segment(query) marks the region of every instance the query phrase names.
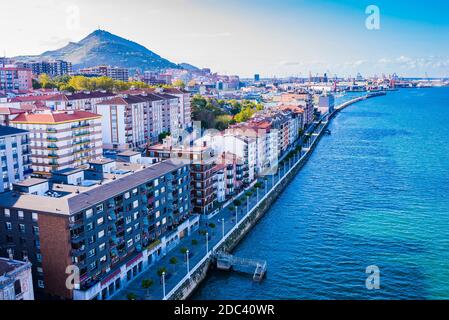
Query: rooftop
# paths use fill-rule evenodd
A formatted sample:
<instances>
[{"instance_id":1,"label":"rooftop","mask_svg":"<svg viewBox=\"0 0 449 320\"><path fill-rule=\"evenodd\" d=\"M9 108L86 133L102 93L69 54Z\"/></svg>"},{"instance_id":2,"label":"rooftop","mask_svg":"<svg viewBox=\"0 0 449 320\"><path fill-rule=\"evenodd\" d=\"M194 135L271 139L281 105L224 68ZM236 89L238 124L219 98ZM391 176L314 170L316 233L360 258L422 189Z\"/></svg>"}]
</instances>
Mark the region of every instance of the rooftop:
<instances>
[{"instance_id":1,"label":"rooftop","mask_svg":"<svg viewBox=\"0 0 449 320\"><path fill-rule=\"evenodd\" d=\"M77 110L76 111L56 112L46 112L34 114L24 113L26 114L21 114L11 121L12 123L33 124L55 124L73 122L84 120L97 119L102 117L100 115L85 111Z\"/></svg>"},{"instance_id":2,"label":"rooftop","mask_svg":"<svg viewBox=\"0 0 449 320\"><path fill-rule=\"evenodd\" d=\"M28 131L7 126L0 126L0 137L8 136L12 135L23 134L27 133Z\"/></svg>"},{"instance_id":3,"label":"rooftop","mask_svg":"<svg viewBox=\"0 0 449 320\"><path fill-rule=\"evenodd\" d=\"M89 186L78 186L62 184L53 184L52 191L59 193L61 197L52 197L39 195L25 194L20 194L15 191L4 192L0 198L0 207L14 208L39 212L68 215L76 213L114 197L121 193L126 191L178 169L182 167L182 164L176 164L170 161L165 161L150 166L146 165L123 163L117 163L116 171L111 174L105 174L103 180Z\"/></svg>"},{"instance_id":4,"label":"rooftop","mask_svg":"<svg viewBox=\"0 0 449 320\"><path fill-rule=\"evenodd\" d=\"M29 264L28 262L18 261L0 257L0 280L3 275L11 272L25 265Z\"/></svg>"}]
</instances>

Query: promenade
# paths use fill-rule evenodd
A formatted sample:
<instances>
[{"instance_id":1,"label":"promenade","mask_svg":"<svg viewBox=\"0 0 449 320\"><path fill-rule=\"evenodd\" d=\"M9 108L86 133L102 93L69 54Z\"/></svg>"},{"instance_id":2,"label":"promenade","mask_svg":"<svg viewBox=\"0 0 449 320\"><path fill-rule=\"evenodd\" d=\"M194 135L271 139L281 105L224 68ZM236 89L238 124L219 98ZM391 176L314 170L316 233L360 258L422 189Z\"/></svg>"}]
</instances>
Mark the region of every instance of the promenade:
<instances>
[{"instance_id":1,"label":"promenade","mask_svg":"<svg viewBox=\"0 0 449 320\"><path fill-rule=\"evenodd\" d=\"M162 300L169 299L181 285L190 280L191 274L205 262L219 245L229 237L232 233L277 186L298 164L313 152L313 147L328 124L328 120L341 110L350 105L366 98L356 98L337 107L332 115L327 114L316 120L297 141L280 159L276 174L259 177L255 186L250 188L239 197L240 206L229 205L208 221L201 221L199 229L188 236L180 240L180 244L151 266L145 270L109 299L116 300L125 300L132 297L138 300ZM143 288L142 284L143 280L151 280L152 285L148 288ZM166 271L164 278L160 275L162 270ZM186 249L189 253L187 259Z\"/></svg>"}]
</instances>

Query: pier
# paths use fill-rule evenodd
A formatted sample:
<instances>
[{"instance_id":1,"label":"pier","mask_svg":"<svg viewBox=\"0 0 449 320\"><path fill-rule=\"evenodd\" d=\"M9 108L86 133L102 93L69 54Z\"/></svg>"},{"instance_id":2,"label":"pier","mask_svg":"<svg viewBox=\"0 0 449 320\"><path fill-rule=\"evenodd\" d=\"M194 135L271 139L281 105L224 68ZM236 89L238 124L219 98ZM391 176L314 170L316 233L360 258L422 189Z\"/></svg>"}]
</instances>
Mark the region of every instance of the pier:
<instances>
[{"instance_id":1,"label":"pier","mask_svg":"<svg viewBox=\"0 0 449 320\"><path fill-rule=\"evenodd\" d=\"M222 270L233 270L238 272L247 273L252 275L254 281L261 281L266 274L267 266L267 262L263 260L259 260L242 258L223 252L217 252L212 257L212 261L216 263L217 269Z\"/></svg>"}]
</instances>

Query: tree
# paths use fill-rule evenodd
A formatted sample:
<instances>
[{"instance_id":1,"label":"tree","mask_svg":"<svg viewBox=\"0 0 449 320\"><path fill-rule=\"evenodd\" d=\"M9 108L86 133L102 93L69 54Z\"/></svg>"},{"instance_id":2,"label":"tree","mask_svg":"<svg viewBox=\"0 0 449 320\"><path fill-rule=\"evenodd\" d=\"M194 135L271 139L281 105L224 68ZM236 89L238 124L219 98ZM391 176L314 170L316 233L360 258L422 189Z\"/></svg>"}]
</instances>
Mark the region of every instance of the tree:
<instances>
[{"instance_id":1,"label":"tree","mask_svg":"<svg viewBox=\"0 0 449 320\"><path fill-rule=\"evenodd\" d=\"M176 80L172 83L174 87L177 87L183 89L185 88L185 84L182 80L178 79L179 80Z\"/></svg>"},{"instance_id":2,"label":"tree","mask_svg":"<svg viewBox=\"0 0 449 320\"><path fill-rule=\"evenodd\" d=\"M173 272L175 272L175 266L178 262L178 261L176 257L171 257L169 261L169 262L173 267Z\"/></svg>"},{"instance_id":3,"label":"tree","mask_svg":"<svg viewBox=\"0 0 449 320\"><path fill-rule=\"evenodd\" d=\"M189 249L185 247L181 247L183 248L180 248L180 252L185 255L188 250Z\"/></svg>"},{"instance_id":4,"label":"tree","mask_svg":"<svg viewBox=\"0 0 449 320\"><path fill-rule=\"evenodd\" d=\"M234 118L237 123L245 122L252 118L252 117L256 112L256 110L248 107L246 107L240 111Z\"/></svg>"},{"instance_id":5,"label":"tree","mask_svg":"<svg viewBox=\"0 0 449 320\"><path fill-rule=\"evenodd\" d=\"M192 239L191 243L193 243L191 244L195 246L198 245L198 240L194 239Z\"/></svg>"},{"instance_id":6,"label":"tree","mask_svg":"<svg viewBox=\"0 0 449 320\"><path fill-rule=\"evenodd\" d=\"M130 300L135 300L137 299L137 295L134 293L128 293L127 295L127 299Z\"/></svg>"},{"instance_id":7,"label":"tree","mask_svg":"<svg viewBox=\"0 0 449 320\"><path fill-rule=\"evenodd\" d=\"M51 79L47 74L41 74L40 76L39 74L38 80L42 88L47 89L53 88L55 87L54 84Z\"/></svg>"},{"instance_id":8,"label":"tree","mask_svg":"<svg viewBox=\"0 0 449 320\"><path fill-rule=\"evenodd\" d=\"M141 283L142 288L146 290L146 297L149 297L150 293L149 295L149 290L152 285L153 285L154 281L151 279L145 279L143 280L142 281L142 285Z\"/></svg>"},{"instance_id":9,"label":"tree","mask_svg":"<svg viewBox=\"0 0 449 320\"><path fill-rule=\"evenodd\" d=\"M162 143L164 139L171 135L170 132L163 132L159 134L158 139L159 142Z\"/></svg>"},{"instance_id":10,"label":"tree","mask_svg":"<svg viewBox=\"0 0 449 320\"><path fill-rule=\"evenodd\" d=\"M162 276L163 273L166 273L167 269L165 267L161 267L157 270L157 274L160 276Z\"/></svg>"},{"instance_id":11,"label":"tree","mask_svg":"<svg viewBox=\"0 0 449 320\"><path fill-rule=\"evenodd\" d=\"M237 199L233 201L234 206L235 206L237 207L241 205L241 201L238 199Z\"/></svg>"}]
</instances>

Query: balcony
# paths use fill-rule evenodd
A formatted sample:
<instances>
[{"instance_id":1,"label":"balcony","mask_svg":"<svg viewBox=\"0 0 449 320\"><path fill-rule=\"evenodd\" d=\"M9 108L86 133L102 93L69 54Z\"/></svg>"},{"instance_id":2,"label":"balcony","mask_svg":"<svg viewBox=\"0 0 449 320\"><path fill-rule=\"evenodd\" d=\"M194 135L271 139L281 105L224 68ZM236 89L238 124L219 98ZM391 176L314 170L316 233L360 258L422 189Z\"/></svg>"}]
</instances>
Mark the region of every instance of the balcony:
<instances>
[{"instance_id":1,"label":"balcony","mask_svg":"<svg viewBox=\"0 0 449 320\"><path fill-rule=\"evenodd\" d=\"M90 131L81 131L83 132L78 132L72 135L75 137L85 136L90 134Z\"/></svg>"},{"instance_id":2,"label":"balcony","mask_svg":"<svg viewBox=\"0 0 449 320\"><path fill-rule=\"evenodd\" d=\"M47 128L46 131L48 133L55 133L58 131L56 129L52 128Z\"/></svg>"},{"instance_id":3,"label":"balcony","mask_svg":"<svg viewBox=\"0 0 449 320\"><path fill-rule=\"evenodd\" d=\"M57 142L59 140L57 138L53 137L47 137L47 141L53 142Z\"/></svg>"},{"instance_id":4,"label":"balcony","mask_svg":"<svg viewBox=\"0 0 449 320\"><path fill-rule=\"evenodd\" d=\"M59 148L58 146L54 145L49 145L48 144L47 149L56 150L60 149Z\"/></svg>"},{"instance_id":5,"label":"balcony","mask_svg":"<svg viewBox=\"0 0 449 320\"><path fill-rule=\"evenodd\" d=\"M85 128L91 126L87 123L84 124L74 125L70 128L74 129Z\"/></svg>"}]
</instances>

